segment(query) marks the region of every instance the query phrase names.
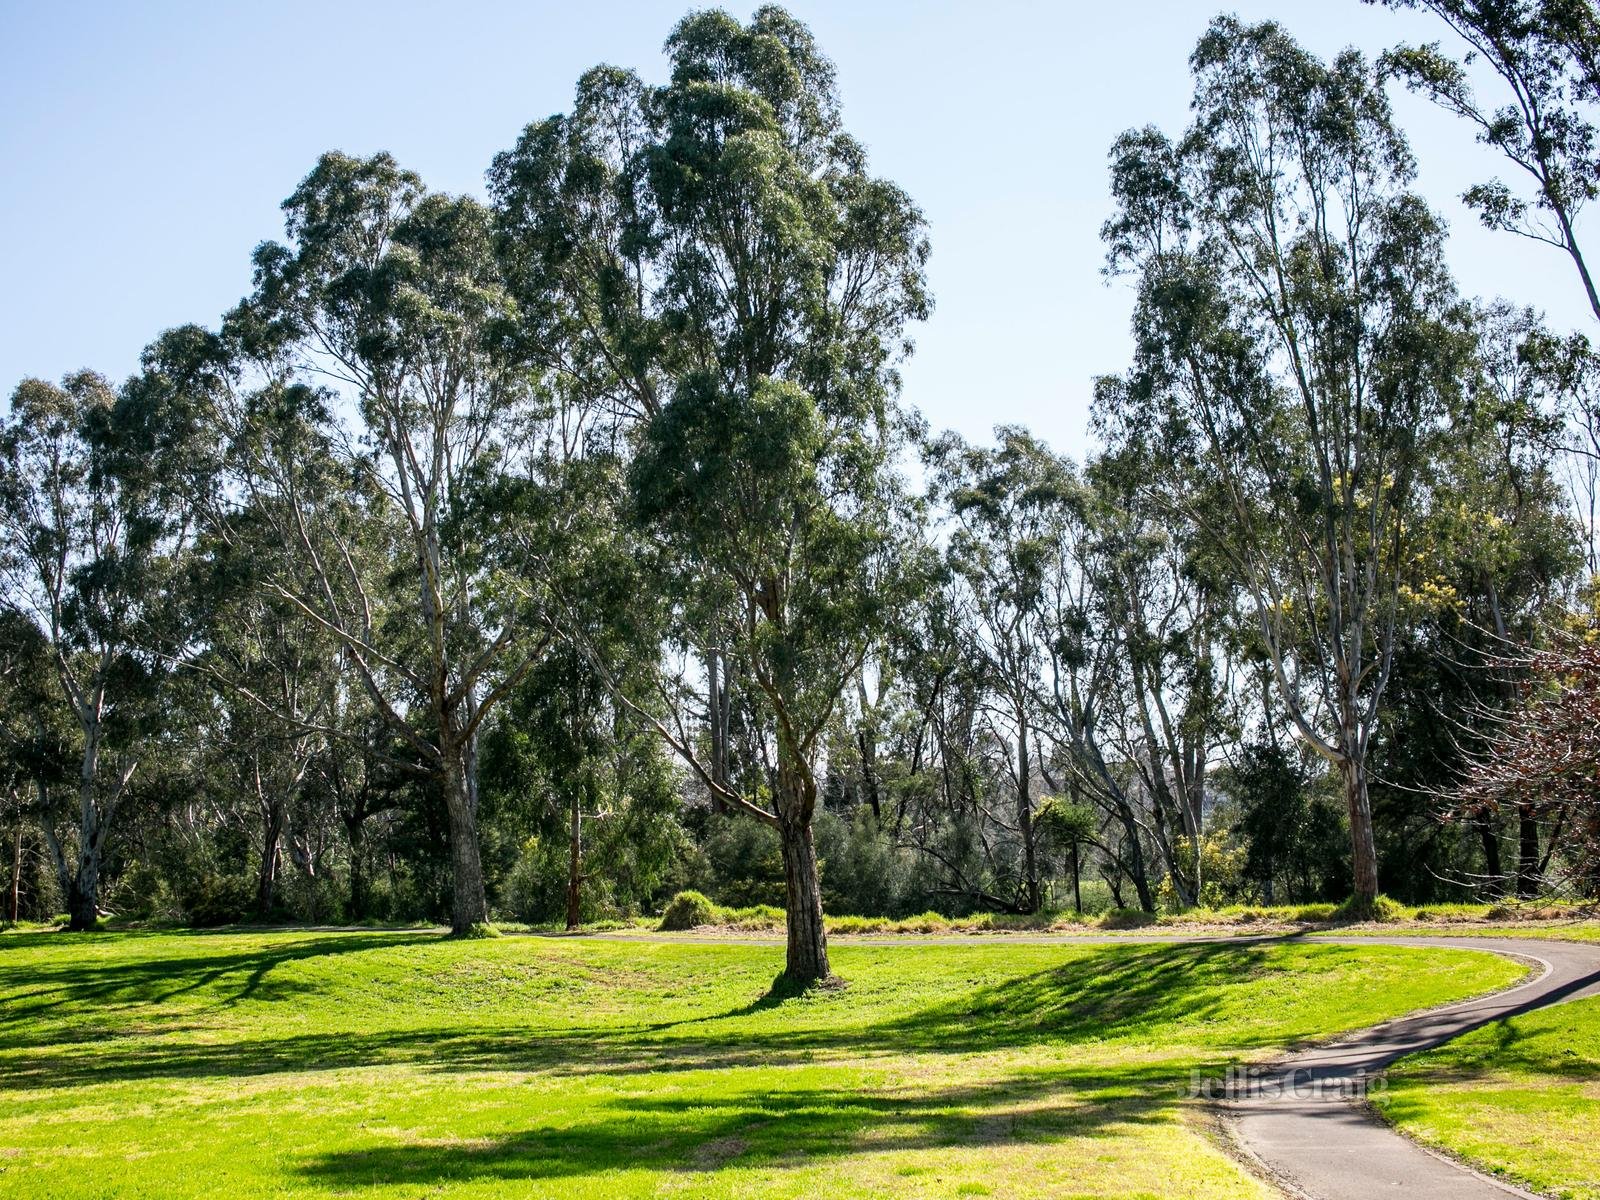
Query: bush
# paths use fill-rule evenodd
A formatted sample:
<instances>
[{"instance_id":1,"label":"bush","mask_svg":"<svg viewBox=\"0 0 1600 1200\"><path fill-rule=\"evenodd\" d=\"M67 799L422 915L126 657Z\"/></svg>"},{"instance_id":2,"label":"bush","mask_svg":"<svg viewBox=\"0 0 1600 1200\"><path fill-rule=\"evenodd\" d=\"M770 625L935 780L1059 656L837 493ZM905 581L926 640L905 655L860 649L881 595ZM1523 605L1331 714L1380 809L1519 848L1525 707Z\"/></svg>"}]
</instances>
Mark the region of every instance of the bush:
<instances>
[{"instance_id":1,"label":"bush","mask_svg":"<svg viewBox=\"0 0 1600 1200\"><path fill-rule=\"evenodd\" d=\"M815 827L825 911L836 914L866 917L894 918L914 914L922 896L911 888L908 855L897 849L881 831L870 809L862 806L850 820L825 810L818 812Z\"/></svg>"},{"instance_id":2,"label":"bush","mask_svg":"<svg viewBox=\"0 0 1600 1200\"><path fill-rule=\"evenodd\" d=\"M255 898L253 882L243 876L205 874L196 878L180 898L183 911L190 925L199 929L237 923L247 919L252 914Z\"/></svg>"},{"instance_id":3,"label":"bush","mask_svg":"<svg viewBox=\"0 0 1600 1200\"><path fill-rule=\"evenodd\" d=\"M665 908L659 927L660 931L669 932L690 930L700 926L716 924L721 914L717 907L704 894L694 891L684 891L675 895Z\"/></svg>"},{"instance_id":4,"label":"bush","mask_svg":"<svg viewBox=\"0 0 1600 1200\"><path fill-rule=\"evenodd\" d=\"M709 869L708 892L722 904L735 907L783 904L785 897L785 875L778 832L766 824L741 815L727 814L710 819L704 850Z\"/></svg>"},{"instance_id":5,"label":"bush","mask_svg":"<svg viewBox=\"0 0 1600 1200\"><path fill-rule=\"evenodd\" d=\"M1354 895L1338 906L1334 913L1334 920L1349 922L1389 922L1401 919L1405 913L1403 906L1385 895L1380 894L1371 901L1364 901Z\"/></svg>"}]
</instances>

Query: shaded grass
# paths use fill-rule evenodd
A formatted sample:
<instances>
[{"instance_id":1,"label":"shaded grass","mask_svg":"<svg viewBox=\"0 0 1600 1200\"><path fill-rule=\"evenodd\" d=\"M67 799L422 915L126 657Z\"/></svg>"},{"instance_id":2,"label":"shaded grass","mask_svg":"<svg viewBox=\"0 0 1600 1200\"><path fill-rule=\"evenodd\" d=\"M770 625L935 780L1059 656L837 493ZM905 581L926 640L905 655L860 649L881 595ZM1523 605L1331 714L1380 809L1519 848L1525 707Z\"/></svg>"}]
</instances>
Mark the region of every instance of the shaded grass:
<instances>
[{"instance_id":1,"label":"shaded grass","mask_svg":"<svg viewBox=\"0 0 1600 1200\"><path fill-rule=\"evenodd\" d=\"M1509 982L1518 968L1492 955L1264 941L1103 947L980 943L837 947L834 966L851 981L848 989L786 998L768 991L782 951L768 946L513 938L465 942L409 930L403 933L11 935L0 941L0 1194L23 1196L443 1195L458 1196L943 1196L955 1194L1215 1197L1265 1194L1190 1125L1182 1098L1190 1075Z\"/></svg>"},{"instance_id":2,"label":"shaded grass","mask_svg":"<svg viewBox=\"0 0 1600 1200\"><path fill-rule=\"evenodd\" d=\"M1389 1069L1389 1088L1377 1101L1378 1110L1409 1135L1467 1158L1484 1170L1512 1179L1527 1187L1576 1200L1600 1200L1600 998L1565 1003L1486 1026L1433 1051L1407 1058Z\"/></svg>"}]
</instances>

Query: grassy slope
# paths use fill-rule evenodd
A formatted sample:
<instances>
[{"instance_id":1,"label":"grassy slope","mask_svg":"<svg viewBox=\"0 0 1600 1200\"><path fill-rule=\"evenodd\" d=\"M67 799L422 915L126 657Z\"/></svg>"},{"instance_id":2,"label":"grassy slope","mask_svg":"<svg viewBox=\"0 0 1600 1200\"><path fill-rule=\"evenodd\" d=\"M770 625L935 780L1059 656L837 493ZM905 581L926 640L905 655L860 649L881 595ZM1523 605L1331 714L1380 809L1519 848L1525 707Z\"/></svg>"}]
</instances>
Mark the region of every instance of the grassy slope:
<instances>
[{"instance_id":1,"label":"grassy slope","mask_svg":"<svg viewBox=\"0 0 1600 1200\"><path fill-rule=\"evenodd\" d=\"M409 933L5 935L0 949L0 1194L19 1197L303 1195L464 1196L1099 1196L1230 1197L1266 1194L1193 1129L1180 1095L1191 1073L1509 982L1518 971L1503 959L1457 952L1235 943L1189 946L935 945L839 946L834 961L850 988L781 1002L763 998L782 952L771 946L515 939L463 943Z\"/></svg>"},{"instance_id":2,"label":"grassy slope","mask_svg":"<svg viewBox=\"0 0 1600 1200\"><path fill-rule=\"evenodd\" d=\"M1600 998L1571 1002L1488 1026L1429 1053L1406 1059L1389 1071L1390 1088L1378 1104L1387 1117L1411 1135L1464 1156L1486 1170L1508 1176L1525 1185L1576 1200L1600 1200Z\"/></svg>"}]
</instances>

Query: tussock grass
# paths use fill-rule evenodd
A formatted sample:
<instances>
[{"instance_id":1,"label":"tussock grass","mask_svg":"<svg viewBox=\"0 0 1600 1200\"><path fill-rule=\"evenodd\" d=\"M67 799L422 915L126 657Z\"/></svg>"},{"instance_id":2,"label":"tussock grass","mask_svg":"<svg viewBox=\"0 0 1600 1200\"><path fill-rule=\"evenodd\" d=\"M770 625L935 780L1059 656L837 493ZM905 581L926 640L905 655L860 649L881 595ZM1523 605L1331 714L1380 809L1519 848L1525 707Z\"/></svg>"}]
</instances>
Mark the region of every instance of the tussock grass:
<instances>
[{"instance_id":1,"label":"tussock grass","mask_svg":"<svg viewBox=\"0 0 1600 1200\"><path fill-rule=\"evenodd\" d=\"M1370 905L1320 903L1270 906L1245 904L1149 914L1136 909L1113 909L1095 916L1053 911L1027 915L983 913L951 918L932 912L901 919L845 915L825 917L829 934L850 935L1002 933L1060 933L1143 930L1260 932L1297 929L1312 930L1358 926L1406 927L1403 932L1429 932L1412 926L1484 926L1516 926L1515 933L1532 934L1534 925L1550 929L1552 922L1590 922L1572 926L1568 936L1600 938L1600 913L1591 905L1550 901L1408 906L1381 895ZM706 930L728 932L778 934L784 929L784 910L770 906L730 908L717 905L697 892L684 892L670 902L658 928L673 931Z\"/></svg>"}]
</instances>

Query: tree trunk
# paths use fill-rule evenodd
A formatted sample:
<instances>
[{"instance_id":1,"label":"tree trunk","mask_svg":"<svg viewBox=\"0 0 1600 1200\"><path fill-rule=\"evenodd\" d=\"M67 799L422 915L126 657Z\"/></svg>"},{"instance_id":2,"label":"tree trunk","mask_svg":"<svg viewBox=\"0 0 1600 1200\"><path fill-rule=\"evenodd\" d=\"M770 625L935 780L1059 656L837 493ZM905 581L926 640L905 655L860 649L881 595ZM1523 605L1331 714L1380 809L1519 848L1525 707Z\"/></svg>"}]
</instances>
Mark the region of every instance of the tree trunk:
<instances>
[{"instance_id":1,"label":"tree trunk","mask_svg":"<svg viewBox=\"0 0 1600 1200\"><path fill-rule=\"evenodd\" d=\"M581 866L581 790L574 786L570 802L569 840L569 867L566 896L566 929L570 931L578 930L581 922L581 885L582 881Z\"/></svg>"},{"instance_id":2,"label":"tree trunk","mask_svg":"<svg viewBox=\"0 0 1600 1200\"><path fill-rule=\"evenodd\" d=\"M85 747L80 767L79 784L79 831L76 869L66 888L69 917L68 931L80 932L94 929L98 922L98 889L100 869L100 812L96 806L94 792L100 752L98 726L86 730Z\"/></svg>"},{"instance_id":3,"label":"tree trunk","mask_svg":"<svg viewBox=\"0 0 1600 1200\"><path fill-rule=\"evenodd\" d=\"M1119 795L1115 803L1118 817L1123 827L1128 844L1131 861L1128 865L1128 872L1135 886L1141 911L1151 913L1155 911L1154 899L1149 886L1143 851L1140 841L1138 824L1131 807L1125 799ZM1117 907L1122 907L1119 888L1116 894Z\"/></svg>"},{"instance_id":4,"label":"tree trunk","mask_svg":"<svg viewBox=\"0 0 1600 1200\"><path fill-rule=\"evenodd\" d=\"M269 917L273 907L276 879L281 856L280 845L285 822L285 805L275 802L266 806L262 855L258 870L258 882L256 902L257 913L262 917Z\"/></svg>"},{"instance_id":5,"label":"tree trunk","mask_svg":"<svg viewBox=\"0 0 1600 1200\"><path fill-rule=\"evenodd\" d=\"M707 720L711 746L711 777L718 786L727 786L727 753L723 693L720 671L720 652L714 648L706 652L708 683L707 706ZM710 792L713 811L720 815L726 811L726 806L719 792L714 789Z\"/></svg>"},{"instance_id":6,"label":"tree trunk","mask_svg":"<svg viewBox=\"0 0 1600 1200\"><path fill-rule=\"evenodd\" d=\"M98 890L100 863L98 855L92 849L80 852L77 871L68 893L69 931L82 932L95 929L98 922Z\"/></svg>"},{"instance_id":7,"label":"tree trunk","mask_svg":"<svg viewBox=\"0 0 1600 1200\"><path fill-rule=\"evenodd\" d=\"M476 812L466 774L467 763L461 747L457 747L454 754L447 755L442 779L449 820L453 891L452 932L457 935L468 933L473 927L487 922L487 905L476 823Z\"/></svg>"},{"instance_id":8,"label":"tree trunk","mask_svg":"<svg viewBox=\"0 0 1600 1200\"><path fill-rule=\"evenodd\" d=\"M22 829L19 824L14 835L12 868L9 904L10 921L13 926L18 922L20 913L20 887L22 868Z\"/></svg>"},{"instance_id":9,"label":"tree trunk","mask_svg":"<svg viewBox=\"0 0 1600 1200\"><path fill-rule=\"evenodd\" d=\"M1080 915L1082 914L1081 888L1080 878L1081 872L1081 857L1079 844L1075 841L1072 846L1071 864L1075 912Z\"/></svg>"},{"instance_id":10,"label":"tree trunk","mask_svg":"<svg viewBox=\"0 0 1600 1200\"><path fill-rule=\"evenodd\" d=\"M1352 848L1353 896L1358 903L1370 903L1377 897L1379 889L1373 825L1367 786L1366 764L1362 758L1347 754L1338 764L1345 790Z\"/></svg>"},{"instance_id":11,"label":"tree trunk","mask_svg":"<svg viewBox=\"0 0 1600 1200\"><path fill-rule=\"evenodd\" d=\"M1525 808L1518 813L1518 866L1516 884L1517 897L1524 899L1534 898L1538 893L1540 870L1538 831L1537 822Z\"/></svg>"},{"instance_id":12,"label":"tree trunk","mask_svg":"<svg viewBox=\"0 0 1600 1200\"><path fill-rule=\"evenodd\" d=\"M870 738L864 726L858 727L857 734L858 749L861 756L863 780L867 800L873 815L875 826L882 823L881 804L875 761L876 739Z\"/></svg>"},{"instance_id":13,"label":"tree trunk","mask_svg":"<svg viewBox=\"0 0 1600 1200\"><path fill-rule=\"evenodd\" d=\"M1497 896L1503 895L1505 882L1502 865L1498 832L1490 820L1477 821L1485 862L1485 874L1491 882L1492 894Z\"/></svg>"},{"instance_id":14,"label":"tree trunk","mask_svg":"<svg viewBox=\"0 0 1600 1200\"><path fill-rule=\"evenodd\" d=\"M361 921L367 914L368 890L366 877L364 819L357 816L345 818L349 848L349 889L348 906L349 916L352 921Z\"/></svg>"},{"instance_id":15,"label":"tree trunk","mask_svg":"<svg viewBox=\"0 0 1600 1200\"><path fill-rule=\"evenodd\" d=\"M1039 912L1041 898L1031 806L1031 767L1028 749L1026 716L1020 705L1017 711L1017 797L1018 827L1023 846L1026 893L1026 913Z\"/></svg>"},{"instance_id":16,"label":"tree trunk","mask_svg":"<svg viewBox=\"0 0 1600 1200\"><path fill-rule=\"evenodd\" d=\"M823 915L819 878L810 819L780 817L779 829L785 870L787 945L785 973L790 983L802 987L831 977Z\"/></svg>"}]
</instances>

